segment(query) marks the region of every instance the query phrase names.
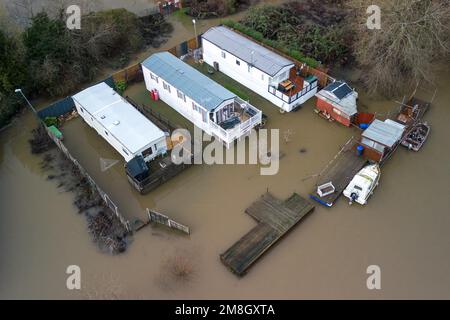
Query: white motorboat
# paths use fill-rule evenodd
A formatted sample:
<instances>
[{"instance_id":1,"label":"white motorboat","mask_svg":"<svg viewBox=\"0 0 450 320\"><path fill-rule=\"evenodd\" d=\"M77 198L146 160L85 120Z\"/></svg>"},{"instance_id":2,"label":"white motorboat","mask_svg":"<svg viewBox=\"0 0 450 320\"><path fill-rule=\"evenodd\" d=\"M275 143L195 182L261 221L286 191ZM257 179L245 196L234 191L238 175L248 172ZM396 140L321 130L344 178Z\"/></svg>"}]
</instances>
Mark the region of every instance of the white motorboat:
<instances>
[{"instance_id":1,"label":"white motorboat","mask_svg":"<svg viewBox=\"0 0 450 320\"><path fill-rule=\"evenodd\" d=\"M378 184L381 172L378 164L372 164L366 166L357 173L346 188L343 193L345 197L349 198L349 204L356 202L362 205L366 204L368 199Z\"/></svg>"}]
</instances>

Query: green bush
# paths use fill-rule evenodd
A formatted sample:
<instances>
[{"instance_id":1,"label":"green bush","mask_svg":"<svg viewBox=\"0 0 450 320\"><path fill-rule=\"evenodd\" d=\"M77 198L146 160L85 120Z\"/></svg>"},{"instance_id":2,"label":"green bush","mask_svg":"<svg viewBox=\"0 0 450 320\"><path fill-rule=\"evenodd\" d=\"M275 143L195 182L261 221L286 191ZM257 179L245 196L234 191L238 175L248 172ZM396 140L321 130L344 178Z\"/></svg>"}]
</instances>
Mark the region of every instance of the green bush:
<instances>
[{"instance_id":1,"label":"green bush","mask_svg":"<svg viewBox=\"0 0 450 320\"><path fill-rule=\"evenodd\" d=\"M120 80L115 83L115 85L116 91L121 95L123 95L127 87L127 83L125 81L121 80Z\"/></svg>"},{"instance_id":2,"label":"green bush","mask_svg":"<svg viewBox=\"0 0 450 320\"><path fill-rule=\"evenodd\" d=\"M244 92L241 89L229 84L225 84L224 87L230 91L235 94L243 100L245 101L249 101L249 96Z\"/></svg>"}]
</instances>

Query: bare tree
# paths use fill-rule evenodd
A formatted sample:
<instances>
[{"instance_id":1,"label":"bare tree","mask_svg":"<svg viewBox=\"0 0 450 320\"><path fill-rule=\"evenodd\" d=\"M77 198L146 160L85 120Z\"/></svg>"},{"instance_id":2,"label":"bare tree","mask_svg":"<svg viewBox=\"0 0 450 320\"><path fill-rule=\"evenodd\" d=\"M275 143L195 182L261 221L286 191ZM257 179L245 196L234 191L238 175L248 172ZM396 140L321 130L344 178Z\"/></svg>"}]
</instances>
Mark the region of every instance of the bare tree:
<instances>
[{"instance_id":1,"label":"bare tree","mask_svg":"<svg viewBox=\"0 0 450 320\"><path fill-rule=\"evenodd\" d=\"M189 284L195 277L197 273L197 266L196 259L198 258L195 250L183 249L177 248L174 253L162 259L161 270L156 279L156 283L165 290L169 291L173 291Z\"/></svg>"},{"instance_id":2,"label":"bare tree","mask_svg":"<svg viewBox=\"0 0 450 320\"><path fill-rule=\"evenodd\" d=\"M372 0L355 0L350 2L355 14L356 41L354 47L354 52L359 64L363 67L364 73L363 79L370 93L381 93L387 96L391 96L408 86L421 80L433 82L433 62L449 54L449 40L450 0L380 0L376 3L381 7L381 30L369 30L366 25L367 18L366 9L372 4Z\"/></svg>"}]
</instances>

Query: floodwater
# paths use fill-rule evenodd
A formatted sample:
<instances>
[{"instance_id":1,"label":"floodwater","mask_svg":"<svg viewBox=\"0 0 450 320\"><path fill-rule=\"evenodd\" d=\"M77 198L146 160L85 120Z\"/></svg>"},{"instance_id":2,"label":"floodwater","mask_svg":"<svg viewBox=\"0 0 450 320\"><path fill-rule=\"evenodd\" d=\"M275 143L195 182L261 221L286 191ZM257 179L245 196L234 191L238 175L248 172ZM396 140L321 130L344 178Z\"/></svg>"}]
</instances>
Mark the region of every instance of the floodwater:
<instances>
[{"instance_id":1,"label":"floodwater","mask_svg":"<svg viewBox=\"0 0 450 320\"><path fill-rule=\"evenodd\" d=\"M280 160L280 173L274 176L259 176L259 167L238 165L195 166L144 197L133 190L125 178L121 157L78 118L69 122L64 127L66 145L128 217L144 218L146 208L153 208L190 227L193 234L187 237L158 228L147 227L135 234L133 242L125 254L113 256L100 253L89 237L84 219L72 204L73 196L56 188L58 183L46 179L48 174L40 170L40 157L30 155L27 141L36 122L29 112L18 118L12 126L0 133L0 298L53 298L76 299L93 297L106 298L239 298L289 298L450 298L450 196L450 151L448 139L450 135L450 67L446 66L438 76L438 92L432 108L424 117L433 126L428 142L418 154L400 148L383 168L380 184L366 207L350 206L342 199L331 209L317 206L315 211L296 227L252 267L244 278L238 279L221 264L218 256L256 224L244 211L253 201L268 189L277 197L286 198L294 191L305 197L316 181L303 178L319 173L353 134L352 130L321 119L313 111L313 101L309 101L299 112L281 115L276 108L257 96L251 94L251 103L260 108L269 116L268 128L279 128L281 133L281 150L285 156ZM192 261L193 277L184 283L168 278L165 272L167 258L178 255L186 256ZM393 108L394 102L370 99L359 89L361 110L384 113ZM82 291L66 290L66 267L77 264L82 270ZM366 286L366 270L369 265L380 265L382 290L369 291ZM142 87L134 86L127 93L141 101L150 102ZM100 158L121 161L105 172L101 171ZM184 39L189 31L177 34L164 47L170 47ZM284 135L289 136L289 143L284 141ZM172 114L182 124L183 119Z\"/></svg>"}]
</instances>

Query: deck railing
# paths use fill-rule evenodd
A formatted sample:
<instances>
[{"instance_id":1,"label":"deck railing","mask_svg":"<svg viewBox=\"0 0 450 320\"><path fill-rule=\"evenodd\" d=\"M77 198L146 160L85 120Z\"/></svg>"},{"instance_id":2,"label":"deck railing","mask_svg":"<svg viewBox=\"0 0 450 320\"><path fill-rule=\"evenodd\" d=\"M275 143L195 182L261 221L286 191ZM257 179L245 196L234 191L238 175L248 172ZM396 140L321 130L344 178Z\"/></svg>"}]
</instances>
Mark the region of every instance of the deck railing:
<instances>
[{"instance_id":1,"label":"deck railing","mask_svg":"<svg viewBox=\"0 0 450 320\"><path fill-rule=\"evenodd\" d=\"M228 144L241 137L245 135L262 122L262 112L248 103L238 98L236 101L240 105L242 109L250 110L250 114L253 114L253 116L243 122L241 122L234 127L227 130L224 129L219 125L211 121L210 124L213 134L217 136L219 139Z\"/></svg>"},{"instance_id":2,"label":"deck railing","mask_svg":"<svg viewBox=\"0 0 450 320\"><path fill-rule=\"evenodd\" d=\"M296 95L289 96L278 90L275 86L271 85L268 86L268 92L287 103L290 104L301 98L303 96L310 92L312 90L318 87L318 82L319 81L315 80L314 81L295 94Z\"/></svg>"}]
</instances>

